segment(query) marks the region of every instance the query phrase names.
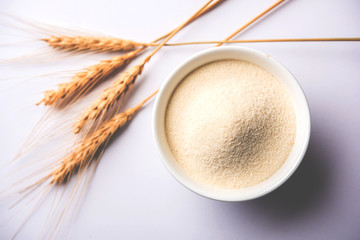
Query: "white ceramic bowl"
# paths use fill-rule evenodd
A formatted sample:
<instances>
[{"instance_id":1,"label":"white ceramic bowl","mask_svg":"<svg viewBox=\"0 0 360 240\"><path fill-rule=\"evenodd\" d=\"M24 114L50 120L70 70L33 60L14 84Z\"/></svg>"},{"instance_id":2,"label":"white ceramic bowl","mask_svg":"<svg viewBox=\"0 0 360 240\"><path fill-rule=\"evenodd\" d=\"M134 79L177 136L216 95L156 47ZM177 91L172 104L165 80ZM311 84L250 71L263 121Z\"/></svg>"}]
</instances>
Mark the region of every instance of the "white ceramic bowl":
<instances>
[{"instance_id":1,"label":"white ceramic bowl","mask_svg":"<svg viewBox=\"0 0 360 240\"><path fill-rule=\"evenodd\" d=\"M305 154L308 145L310 134L310 117L309 108L304 94L299 84L292 74L282 65L268 55L253 49L242 47L216 47L200 52L192 56L180 64L167 78L161 87L156 100L153 112L153 132L154 140L163 162L168 170L179 182L192 191L208 198L225 201L241 201L253 199L264 195L274 190L287 180L297 168ZM259 65L274 75L286 87L290 94L296 111L297 131L293 148L287 159L282 166L276 173L266 180L256 185L246 188L234 190L211 188L195 181L180 167L172 154L167 141L165 130L165 114L170 97L177 86L188 73L205 64L214 61L224 59L235 59L247 61Z\"/></svg>"}]
</instances>

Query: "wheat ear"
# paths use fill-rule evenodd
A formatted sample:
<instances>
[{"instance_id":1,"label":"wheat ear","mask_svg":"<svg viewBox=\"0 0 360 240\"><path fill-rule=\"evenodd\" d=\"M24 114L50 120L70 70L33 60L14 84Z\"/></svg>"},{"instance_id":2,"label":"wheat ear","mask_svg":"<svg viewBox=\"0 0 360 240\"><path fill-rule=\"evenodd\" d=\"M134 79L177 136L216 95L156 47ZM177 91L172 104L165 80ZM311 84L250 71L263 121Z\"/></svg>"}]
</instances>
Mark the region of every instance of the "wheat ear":
<instances>
[{"instance_id":1,"label":"wheat ear","mask_svg":"<svg viewBox=\"0 0 360 240\"><path fill-rule=\"evenodd\" d=\"M76 134L80 132L84 127L88 121L93 120L97 120L99 117L104 115L115 103L119 103L123 100L125 95L128 91L134 84L137 78L142 72L146 63L167 43L171 38L194 18L198 14L206 8L206 6L212 2L212 0L210 0L189 19L174 30L152 53L143 59L141 63L133 67L127 71L120 75L120 76L113 84L110 88L105 89L101 96L93 102L91 106L87 108L76 122L75 121L73 132Z\"/></svg>"},{"instance_id":2,"label":"wheat ear","mask_svg":"<svg viewBox=\"0 0 360 240\"><path fill-rule=\"evenodd\" d=\"M70 97L78 98L81 94L86 92L117 69L125 65L131 61L141 50L139 48L138 50L132 51L126 54L114 57L108 60L104 60L97 64L93 65L89 67L83 71L76 74L70 81L65 83L59 84L57 90L49 90L44 93L43 99L36 103L38 105L42 103L45 105L54 105L60 101L64 101L67 100L71 101Z\"/></svg>"},{"instance_id":3,"label":"wheat ear","mask_svg":"<svg viewBox=\"0 0 360 240\"><path fill-rule=\"evenodd\" d=\"M135 107L128 109L124 112L118 114L114 116L109 120L103 123L100 128L85 138L79 146L65 159L63 161L59 167L49 174L48 178L52 177L51 178L51 184L62 184L67 183L73 174L82 169L84 169L89 166L95 154L99 149L105 145L115 132L129 122L133 117L136 112L140 110L142 106L159 91L156 91L148 97Z\"/></svg>"},{"instance_id":4,"label":"wheat ear","mask_svg":"<svg viewBox=\"0 0 360 240\"><path fill-rule=\"evenodd\" d=\"M155 43L169 36L173 32L171 31L156 39L150 43L139 42L112 37L105 37L83 36L78 35L74 36L67 36L63 35L59 36L52 36L45 38L40 39L45 42L54 49L66 51L89 52L89 51L104 52L126 51L133 50L140 47L157 46L161 44ZM199 17L213 9L224 0L217 0L196 15L192 19L189 23L195 20Z\"/></svg>"},{"instance_id":5,"label":"wheat ear","mask_svg":"<svg viewBox=\"0 0 360 240\"><path fill-rule=\"evenodd\" d=\"M74 133L79 133L83 128L87 122L87 121L97 119L100 115L105 109L107 110L111 108L116 102L121 101L127 92L132 86L135 82L136 78L140 75L144 68L144 64L140 64L132 67L128 70L120 75L120 77L113 83L112 87L108 88L103 92L99 98L95 100L92 104L81 116L74 124Z\"/></svg>"},{"instance_id":6,"label":"wheat ear","mask_svg":"<svg viewBox=\"0 0 360 240\"><path fill-rule=\"evenodd\" d=\"M66 36L51 36L51 37L41 39L46 42L47 42L49 46L57 50L76 51L82 52L87 51L107 52L122 51L126 51L133 50L139 47L145 47L158 45L154 43L143 43L134 41L111 37L103 37L81 36L72 36L74 37Z\"/></svg>"}]
</instances>

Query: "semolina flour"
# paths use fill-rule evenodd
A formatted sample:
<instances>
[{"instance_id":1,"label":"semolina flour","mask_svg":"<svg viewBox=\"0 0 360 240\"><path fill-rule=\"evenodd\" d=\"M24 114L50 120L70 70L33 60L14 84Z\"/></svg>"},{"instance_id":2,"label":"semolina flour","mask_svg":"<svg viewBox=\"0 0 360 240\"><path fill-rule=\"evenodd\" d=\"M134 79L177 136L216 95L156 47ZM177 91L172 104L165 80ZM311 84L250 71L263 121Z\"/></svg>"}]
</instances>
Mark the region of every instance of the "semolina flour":
<instances>
[{"instance_id":1,"label":"semolina flour","mask_svg":"<svg viewBox=\"0 0 360 240\"><path fill-rule=\"evenodd\" d=\"M260 183L274 174L282 165L287 158L292 148L296 133L296 116L292 101L285 87L271 74L259 66L248 62L237 60L221 60L207 64L196 69L185 77L175 90L169 102L166 113L165 125L167 138L170 148L176 160L181 166L192 178L201 183L216 188L235 189L248 187Z\"/></svg>"}]
</instances>

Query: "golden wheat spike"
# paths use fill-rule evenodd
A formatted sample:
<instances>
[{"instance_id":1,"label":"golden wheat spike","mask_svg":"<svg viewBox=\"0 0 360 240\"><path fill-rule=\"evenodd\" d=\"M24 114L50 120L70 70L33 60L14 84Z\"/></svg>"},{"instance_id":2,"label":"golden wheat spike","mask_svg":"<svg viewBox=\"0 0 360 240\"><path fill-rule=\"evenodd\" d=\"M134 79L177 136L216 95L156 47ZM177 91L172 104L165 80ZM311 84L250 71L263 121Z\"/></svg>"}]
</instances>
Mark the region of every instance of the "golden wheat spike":
<instances>
[{"instance_id":1,"label":"golden wheat spike","mask_svg":"<svg viewBox=\"0 0 360 240\"><path fill-rule=\"evenodd\" d=\"M75 122L74 127L74 133L79 133L83 128L88 121L96 119L103 113L107 110L111 108L116 102L120 102L123 98L127 92L132 86L135 82L136 78L140 75L144 67L144 62L143 64L137 65L132 67L128 70L120 75L120 77L113 83L111 87L106 89L96 101L94 101L90 107L85 110L79 119Z\"/></svg>"},{"instance_id":2,"label":"golden wheat spike","mask_svg":"<svg viewBox=\"0 0 360 240\"><path fill-rule=\"evenodd\" d=\"M109 120L103 123L100 128L85 138L81 144L66 158L65 158L60 166L51 173L50 173L49 177L52 177L51 184L62 184L67 183L72 175L82 168L86 168L91 162L95 154L99 149L101 147L105 145L115 132L129 122L133 117L136 112L150 99L157 94L158 90L140 103L136 107L128 109L124 112L118 114L114 116Z\"/></svg>"},{"instance_id":3,"label":"golden wheat spike","mask_svg":"<svg viewBox=\"0 0 360 240\"><path fill-rule=\"evenodd\" d=\"M169 36L173 32L171 31L156 39L150 43L139 42L113 37L106 37L84 36L79 35L73 36L67 36L63 35L59 36L52 36L45 38L40 39L47 43L51 47L58 50L83 52L84 51L110 52L121 51L126 51L133 50L139 47L158 46L160 43L155 43ZM217 0L208 6L192 18L189 23L195 20L199 17L215 8L217 6L225 0Z\"/></svg>"},{"instance_id":4,"label":"golden wheat spike","mask_svg":"<svg viewBox=\"0 0 360 240\"><path fill-rule=\"evenodd\" d=\"M69 51L94 51L103 52L126 51L133 50L139 47L144 47L156 45L152 43L146 43L136 42L131 40L127 40L119 38L109 37L103 37L81 36L75 36L71 37L67 36L50 36L52 37L41 39L49 44L48 45L55 49Z\"/></svg>"},{"instance_id":5,"label":"golden wheat spike","mask_svg":"<svg viewBox=\"0 0 360 240\"><path fill-rule=\"evenodd\" d=\"M77 73L70 82L59 84L57 90L50 90L46 91L42 100L36 104L44 103L44 105L54 105L62 100L69 100L68 97L79 97L80 93L83 93L114 72L114 70L120 67L125 65L133 59L141 50L139 49L120 56L116 56L108 60L104 60L99 63L92 66L86 69L82 72ZM76 92L76 96L72 95Z\"/></svg>"}]
</instances>

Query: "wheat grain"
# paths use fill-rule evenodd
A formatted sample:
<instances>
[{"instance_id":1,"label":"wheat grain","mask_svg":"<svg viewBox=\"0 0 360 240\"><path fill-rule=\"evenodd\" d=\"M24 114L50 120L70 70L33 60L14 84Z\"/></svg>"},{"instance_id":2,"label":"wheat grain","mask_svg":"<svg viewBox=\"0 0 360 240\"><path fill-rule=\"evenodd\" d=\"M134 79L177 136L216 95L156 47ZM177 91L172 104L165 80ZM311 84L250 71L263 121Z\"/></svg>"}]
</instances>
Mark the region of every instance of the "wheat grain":
<instances>
[{"instance_id":1,"label":"wheat grain","mask_svg":"<svg viewBox=\"0 0 360 240\"><path fill-rule=\"evenodd\" d=\"M120 56L116 56L108 60L104 60L99 63L89 67L82 72L77 73L69 82L59 84L57 90L50 90L46 91L42 100L36 103L38 105L43 102L45 106L46 105L54 105L62 100L65 103L69 103L65 100L72 101L75 99L68 99L72 97L77 98L83 93L89 90L98 83L112 73L117 69L129 63L142 49L138 49L133 51L126 54Z\"/></svg>"},{"instance_id":2,"label":"wheat grain","mask_svg":"<svg viewBox=\"0 0 360 240\"><path fill-rule=\"evenodd\" d=\"M118 114L114 116L109 120L103 123L100 128L85 138L81 144L67 157L57 169L50 173L49 177L52 177L51 184L63 184L68 182L71 176L79 170L85 168L89 166L95 154L99 149L105 145L115 132L129 122L133 117L136 112L139 111L142 106L158 92L157 90L147 98L140 103L136 107L128 109L124 112Z\"/></svg>"},{"instance_id":3,"label":"wheat grain","mask_svg":"<svg viewBox=\"0 0 360 240\"><path fill-rule=\"evenodd\" d=\"M52 37L41 39L49 44L48 45L55 49L69 51L94 51L103 52L126 51L133 50L139 47L144 47L158 45L154 43L143 43L134 41L111 37L103 37L81 36L75 36L71 37L67 36L50 36Z\"/></svg>"},{"instance_id":4,"label":"wheat grain","mask_svg":"<svg viewBox=\"0 0 360 240\"><path fill-rule=\"evenodd\" d=\"M74 126L74 133L79 133L83 128L88 121L96 119L103 113L107 110L111 108L116 102L120 102L129 89L132 87L135 82L137 77L142 73L144 67L145 61L143 63L132 67L121 75L112 85L111 87L106 89L96 101L92 103L92 105L87 109L84 112L81 116L76 122Z\"/></svg>"}]
</instances>

